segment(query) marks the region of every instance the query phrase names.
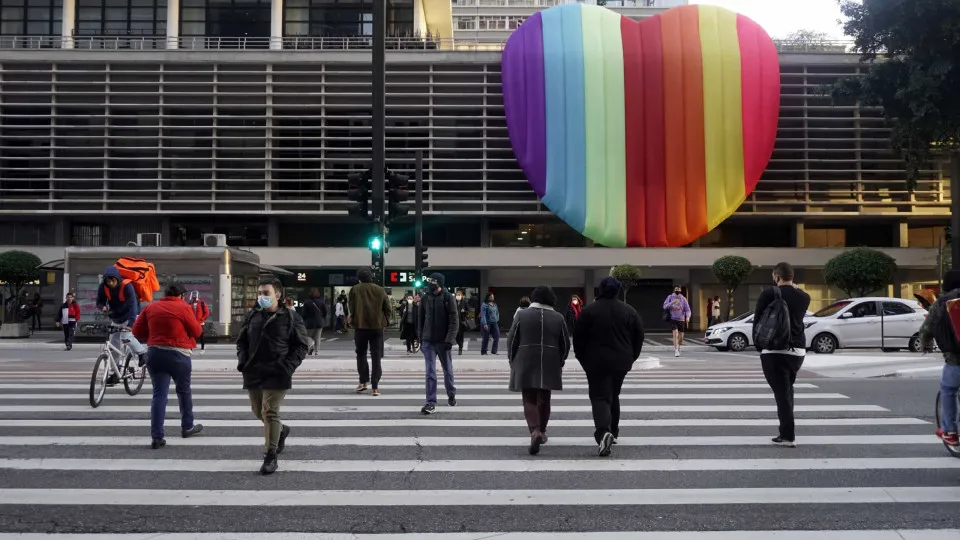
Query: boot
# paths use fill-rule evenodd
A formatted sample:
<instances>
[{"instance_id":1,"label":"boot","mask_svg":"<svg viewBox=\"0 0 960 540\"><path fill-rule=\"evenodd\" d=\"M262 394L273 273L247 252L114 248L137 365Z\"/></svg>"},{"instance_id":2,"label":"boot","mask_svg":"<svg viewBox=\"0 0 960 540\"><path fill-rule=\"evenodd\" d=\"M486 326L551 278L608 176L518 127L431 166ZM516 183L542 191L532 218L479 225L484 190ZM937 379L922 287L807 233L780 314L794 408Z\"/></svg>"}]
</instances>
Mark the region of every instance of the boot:
<instances>
[{"instance_id":1,"label":"boot","mask_svg":"<svg viewBox=\"0 0 960 540\"><path fill-rule=\"evenodd\" d=\"M260 470L260 475L269 475L274 473L278 469L277 454L274 452L267 452L264 456L264 460Z\"/></svg>"}]
</instances>

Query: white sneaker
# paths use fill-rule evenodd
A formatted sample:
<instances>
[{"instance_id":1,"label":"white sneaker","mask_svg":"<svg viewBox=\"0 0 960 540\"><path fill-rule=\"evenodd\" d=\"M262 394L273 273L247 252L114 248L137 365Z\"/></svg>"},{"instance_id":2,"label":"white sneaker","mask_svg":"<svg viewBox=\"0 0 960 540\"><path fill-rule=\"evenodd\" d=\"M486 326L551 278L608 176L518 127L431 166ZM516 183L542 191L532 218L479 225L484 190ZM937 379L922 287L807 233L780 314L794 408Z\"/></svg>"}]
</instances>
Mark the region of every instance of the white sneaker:
<instances>
[{"instance_id":1,"label":"white sneaker","mask_svg":"<svg viewBox=\"0 0 960 540\"><path fill-rule=\"evenodd\" d=\"M680 357L680 351L681 350L677 349L675 351L675 357Z\"/></svg>"}]
</instances>

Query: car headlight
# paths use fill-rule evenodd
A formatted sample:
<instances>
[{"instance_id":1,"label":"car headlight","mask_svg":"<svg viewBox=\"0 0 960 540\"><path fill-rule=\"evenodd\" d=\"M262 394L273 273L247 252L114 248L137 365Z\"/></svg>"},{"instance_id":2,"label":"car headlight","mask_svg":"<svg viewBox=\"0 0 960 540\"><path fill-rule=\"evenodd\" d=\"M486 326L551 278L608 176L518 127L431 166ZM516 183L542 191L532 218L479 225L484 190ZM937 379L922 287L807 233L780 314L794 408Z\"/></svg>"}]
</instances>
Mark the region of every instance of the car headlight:
<instances>
[{"instance_id":1,"label":"car headlight","mask_svg":"<svg viewBox=\"0 0 960 540\"><path fill-rule=\"evenodd\" d=\"M716 329L714 333L719 334L724 333L729 331L733 328L731 327L721 327L717 329Z\"/></svg>"}]
</instances>

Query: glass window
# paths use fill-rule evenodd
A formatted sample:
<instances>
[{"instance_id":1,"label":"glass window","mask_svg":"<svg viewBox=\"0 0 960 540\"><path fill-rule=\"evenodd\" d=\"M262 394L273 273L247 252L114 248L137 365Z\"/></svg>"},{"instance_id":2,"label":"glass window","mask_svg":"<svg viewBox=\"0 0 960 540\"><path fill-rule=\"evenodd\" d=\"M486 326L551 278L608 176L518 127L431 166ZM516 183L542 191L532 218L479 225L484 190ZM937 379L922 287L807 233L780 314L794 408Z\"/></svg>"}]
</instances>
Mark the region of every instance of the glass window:
<instances>
[{"instance_id":1,"label":"glass window","mask_svg":"<svg viewBox=\"0 0 960 540\"><path fill-rule=\"evenodd\" d=\"M873 317L878 317L876 301L867 301L852 307L851 312L854 318Z\"/></svg>"},{"instance_id":2,"label":"glass window","mask_svg":"<svg viewBox=\"0 0 960 540\"><path fill-rule=\"evenodd\" d=\"M907 315L912 314L916 311L906 304L899 302L882 302L884 316Z\"/></svg>"},{"instance_id":3,"label":"glass window","mask_svg":"<svg viewBox=\"0 0 960 540\"><path fill-rule=\"evenodd\" d=\"M166 11L167 0L78 0L77 15L77 35L165 35Z\"/></svg>"},{"instance_id":4,"label":"glass window","mask_svg":"<svg viewBox=\"0 0 960 540\"><path fill-rule=\"evenodd\" d=\"M60 35L59 24L62 14L62 0L3 0L0 10L0 35L20 35L43 36Z\"/></svg>"},{"instance_id":5,"label":"glass window","mask_svg":"<svg viewBox=\"0 0 960 540\"><path fill-rule=\"evenodd\" d=\"M821 318L826 317L830 317L836 314L848 306L853 302L850 301L841 301L830 305L822 309L812 316Z\"/></svg>"}]
</instances>

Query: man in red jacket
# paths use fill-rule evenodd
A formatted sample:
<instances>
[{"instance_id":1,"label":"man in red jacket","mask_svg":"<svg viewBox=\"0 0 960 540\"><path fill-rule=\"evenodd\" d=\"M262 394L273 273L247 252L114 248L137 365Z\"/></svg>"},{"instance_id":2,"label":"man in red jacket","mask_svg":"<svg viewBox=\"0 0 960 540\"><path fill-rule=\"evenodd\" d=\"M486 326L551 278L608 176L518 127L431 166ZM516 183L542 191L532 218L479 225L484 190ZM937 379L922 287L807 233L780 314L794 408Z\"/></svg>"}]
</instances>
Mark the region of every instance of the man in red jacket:
<instances>
[{"instance_id":1,"label":"man in red jacket","mask_svg":"<svg viewBox=\"0 0 960 540\"><path fill-rule=\"evenodd\" d=\"M191 295L190 304L197 319L201 327L201 335L199 336L200 354L204 354L205 346L205 340L203 330L206 320L210 317L210 312L205 302L199 299L199 291L194 291Z\"/></svg>"},{"instance_id":2,"label":"man in red jacket","mask_svg":"<svg viewBox=\"0 0 960 540\"><path fill-rule=\"evenodd\" d=\"M175 383L181 417L181 434L184 439L199 433L203 426L194 422L190 381L192 368L190 356L196 345L195 339L202 335L202 329L191 306L184 301L185 288L178 283L172 283L165 289L165 297L147 306L139 315L132 329L134 336L148 346L147 367L151 377L153 388L151 407L151 448L156 449L166 445L163 429L171 377Z\"/></svg>"}]
</instances>

